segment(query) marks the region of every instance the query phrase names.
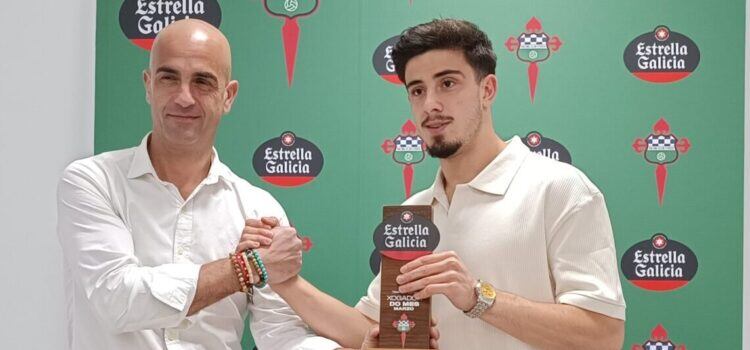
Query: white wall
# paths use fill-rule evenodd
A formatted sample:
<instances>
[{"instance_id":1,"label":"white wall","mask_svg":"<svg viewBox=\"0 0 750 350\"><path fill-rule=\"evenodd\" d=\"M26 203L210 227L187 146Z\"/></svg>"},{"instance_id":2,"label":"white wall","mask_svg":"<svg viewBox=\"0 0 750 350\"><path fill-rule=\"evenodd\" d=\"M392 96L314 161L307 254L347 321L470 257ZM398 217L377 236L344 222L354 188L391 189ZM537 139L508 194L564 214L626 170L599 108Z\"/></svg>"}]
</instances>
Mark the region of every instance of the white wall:
<instances>
[{"instance_id":1,"label":"white wall","mask_svg":"<svg viewBox=\"0 0 750 350\"><path fill-rule=\"evenodd\" d=\"M95 18L95 0L35 0L31 1L3 1L0 11L0 349L64 349L66 342L64 303L60 249L56 236L56 217L55 196L57 179L64 166L74 159L93 154L93 134Z\"/></svg>"},{"instance_id":2,"label":"white wall","mask_svg":"<svg viewBox=\"0 0 750 350\"><path fill-rule=\"evenodd\" d=\"M750 175L750 79L750 45L747 44L750 39L750 0L746 0L746 18L745 23L746 27L745 44L745 111L744 140L745 144L744 151L744 211L743 258L743 349L750 349Z\"/></svg>"}]
</instances>

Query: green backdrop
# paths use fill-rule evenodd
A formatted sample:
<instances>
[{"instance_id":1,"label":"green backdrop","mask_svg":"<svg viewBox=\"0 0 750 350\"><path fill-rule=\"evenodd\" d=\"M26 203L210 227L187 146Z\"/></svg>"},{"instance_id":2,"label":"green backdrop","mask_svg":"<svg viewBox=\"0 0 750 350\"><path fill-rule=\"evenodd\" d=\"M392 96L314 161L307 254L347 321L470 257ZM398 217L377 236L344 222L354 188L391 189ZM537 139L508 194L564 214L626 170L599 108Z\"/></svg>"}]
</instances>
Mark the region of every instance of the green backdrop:
<instances>
[{"instance_id":1,"label":"green backdrop","mask_svg":"<svg viewBox=\"0 0 750 350\"><path fill-rule=\"evenodd\" d=\"M674 343L697 349L739 349L741 345L742 297L742 257L744 0L707 1L687 0L639 1L577 1L413 0L321 0L314 14L296 19L300 32L294 80L289 86L280 31L285 20L268 15L261 0L220 1L222 30L232 43L235 77L242 87L232 112L222 122L216 144L220 157L236 174L269 191L282 203L297 227L313 240L313 247L305 256L303 275L321 289L354 306L373 276L369 266L373 228L379 223L382 204L399 204L404 198L402 167L380 148L384 140L396 137L411 114L403 87L388 82L377 75L371 59L377 46L407 27L439 17L465 18L478 24L493 41L498 58L499 94L494 108L495 128L504 138L536 131L563 144L572 156L573 164L584 171L604 192L613 224L618 260L628 248L660 231L695 252L699 266L693 281L678 290L659 292L638 288L620 275L628 307L624 349L647 341L660 323ZM119 26L120 1L97 1L95 153L135 146L150 128L150 114L145 98L140 75L148 60L148 52L130 42ZM700 50L700 64L688 78L669 84L653 84L636 78L625 68L623 53L629 42L663 24L693 40ZM252 156L257 146L287 130L318 145L326 160L322 171L314 181L299 187L281 188L262 181L252 168ZM657 202L654 167L630 147L636 138L646 138L660 116L668 121L675 136L688 138L693 147L675 163L667 166L669 173L663 206ZM504 46L507 37L520 35L531 17L537 17L548 35L558 35L563 44L548 60L540 63L535 101L530 102L526 65ZM430 158L414 166L414 192L431 185L438 163ZM253 347L246 335L246 348Z\"/></svg>"}]
</instances>

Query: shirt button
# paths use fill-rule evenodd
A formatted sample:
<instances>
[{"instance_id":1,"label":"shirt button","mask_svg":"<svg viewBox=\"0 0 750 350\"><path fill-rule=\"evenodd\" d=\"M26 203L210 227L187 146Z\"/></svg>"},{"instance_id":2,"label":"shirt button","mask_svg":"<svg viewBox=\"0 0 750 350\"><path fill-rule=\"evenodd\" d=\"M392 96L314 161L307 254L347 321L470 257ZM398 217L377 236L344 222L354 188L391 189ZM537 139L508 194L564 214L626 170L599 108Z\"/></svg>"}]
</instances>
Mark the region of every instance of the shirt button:
<instances>
[{"instance_id":1,"label":"shirt button","mask_svg":"<svg viewBox=\"0 0 750 350\"><path fill-rule=\"evenodd\" d=\"M184 250L183 248L179 248L177 252L179 254L177 255L182 255L184 254Z\"/></svg>"},{"instance_id":2,"label":"shirt button","mask_svg":"<svg viewBox=\"0 0 750 350\"><path fill-rule=\"evenodd\" d=\"M166 329L165 332L165 337L168 342L172 342L176 341L178 337L177 335L177 331L173 329Z\"/></svg>"}]
</instances>

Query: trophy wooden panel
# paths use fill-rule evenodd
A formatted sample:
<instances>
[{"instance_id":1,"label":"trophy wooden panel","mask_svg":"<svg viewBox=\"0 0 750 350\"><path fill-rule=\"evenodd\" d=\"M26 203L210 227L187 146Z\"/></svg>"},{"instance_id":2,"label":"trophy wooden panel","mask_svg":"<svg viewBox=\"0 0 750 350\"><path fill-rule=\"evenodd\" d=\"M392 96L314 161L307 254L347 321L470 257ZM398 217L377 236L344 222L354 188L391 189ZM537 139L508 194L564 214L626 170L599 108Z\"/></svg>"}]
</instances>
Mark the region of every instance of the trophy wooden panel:
<instances>
[{"instance_id":1,"label":"trophy wooden panel","mask_svg":"<svg viewBox=\"0 0 750 350\"><path fill-rule=\"evenodd\" d=\"M396 311L392 309L388 300L390 295L399 294L396 278L400 273L400 268L410 261L396 260L381 254L381 281L380 324L379 347L383 349L430 349L430 340L431 298L418 300L419 304L413 311ZM432 206L385 206L383 210L383 220L393 215L399 215L404 209L432 221ZM414 322L414 326L406 335L404 347L402 345L402 334L393 325L393 321L401 318L402 314L406 315L409 321Z\"/></svg>"}]
</instances>

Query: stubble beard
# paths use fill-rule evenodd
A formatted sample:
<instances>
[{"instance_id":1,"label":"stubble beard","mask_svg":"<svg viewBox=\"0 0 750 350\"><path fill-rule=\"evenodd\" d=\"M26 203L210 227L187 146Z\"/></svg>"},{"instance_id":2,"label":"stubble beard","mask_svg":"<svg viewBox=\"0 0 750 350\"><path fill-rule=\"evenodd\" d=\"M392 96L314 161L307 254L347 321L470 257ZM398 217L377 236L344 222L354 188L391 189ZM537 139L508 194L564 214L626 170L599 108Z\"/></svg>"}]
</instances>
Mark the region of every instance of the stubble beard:
<instances>
[{"instance_id":1,"label":"stubble beard","mask_svg":"<svg viewBox=\"0 0 750 350\"><path fill-rule=\"evenodd\" d=\"M472 141L476 136L482 124L480 108L477 107L470 121L475 124L473 130L463 139L460 138L455 141L446 141L444 135L439 135L435 137L432 145L425 147L429 155L435 158L445 159L450 157L460 150L463 145Z\"/></svg>"}]
</instances>

